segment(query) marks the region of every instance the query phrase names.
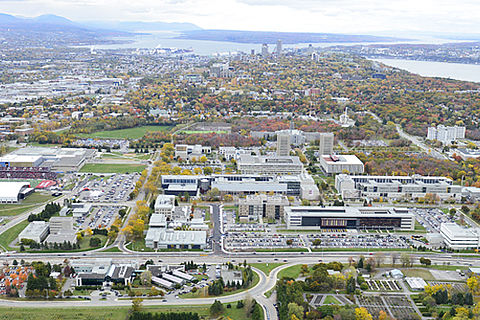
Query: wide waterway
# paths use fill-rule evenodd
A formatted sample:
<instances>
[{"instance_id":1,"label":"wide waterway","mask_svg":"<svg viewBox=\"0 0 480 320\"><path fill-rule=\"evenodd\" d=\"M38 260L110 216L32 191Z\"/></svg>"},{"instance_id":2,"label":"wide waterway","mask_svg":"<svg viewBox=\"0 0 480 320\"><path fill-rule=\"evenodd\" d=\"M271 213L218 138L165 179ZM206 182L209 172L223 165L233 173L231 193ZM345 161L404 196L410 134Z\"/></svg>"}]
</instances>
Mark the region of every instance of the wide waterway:
<instances>
[{"instance_id":1,"label":"wide waterway","mask_svg":"<svg viewBox=\"0 0 480 320\"><path fill-rule=\"evenodd\" d=\"M399 59L373 59L386 65L394 67L418 74L422 76L447 78L465 81L480 82L480 65L467 64L451 63L443 62L423 61Z\"/></svg>"}]
</instances>

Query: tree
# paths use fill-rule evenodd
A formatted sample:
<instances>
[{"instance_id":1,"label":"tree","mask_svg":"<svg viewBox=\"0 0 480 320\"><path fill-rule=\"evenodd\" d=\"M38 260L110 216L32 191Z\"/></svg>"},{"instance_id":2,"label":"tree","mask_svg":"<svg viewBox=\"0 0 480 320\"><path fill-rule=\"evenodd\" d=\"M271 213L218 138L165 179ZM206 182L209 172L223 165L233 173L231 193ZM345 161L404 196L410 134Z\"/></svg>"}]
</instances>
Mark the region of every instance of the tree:
<instances>
[{"instance_id":1,"label":"tree","mask_svg":"<svg viewBox=\"0 0 480 320\"><path fill-rule=\"evenodd\" d=\"M132 300L132 312L140 312L143 308L143 299L139 298L135 298L133 299Z\"/></svg>"},{"instance_id":2,"label":"tree","mask_svg":"<svg viewBox=\"0 0 480 320\"><path fill-rule=\"evenodd\" d=\"M474 275L467 279L467 285L471 292L475 295L479 293L480 291L480 276L476 275Z\"/></svg>"},{"instance_id":3,"label":"tree","mask_svg":"<svg viewBox=\"0 0 480 320\"><path fill-rule=\"evenodd\" d=\"M296 316L299 319L303 319L304 311L303 305L302 307L294 302L292 302L288 304L288 314L291 319L292 316Z\"/></svg>"},{"instance_id":4,"label":"tree","mask_svg":"<svg viewBox=\"0 0 480 320\"><path fill-rule=\"evenodd\" d=\"M145 285L151 285L152 275L152 273L150 271L146 270L140 274L140 279L142 284Z\"/></svg>"},{"instance_id":5,"label":"tree","mask_svg":"<svg viewBox=\"0 0 480 320\"><path fill-rule=\"evenodd\" d=\"M90 247L99 247L101 245L101 241L100 239L96 237L92 237L89 242Z\"/></svg>"},{"instance_id":6,"label":"tree","mask_svg":"<svg viewBox=\"0 0 480 320\"><path fill-rule=\"evenodd\" d=\"M419 260L422 265L429 266L431 265L431 260L423 257L422 256Z\"/></svg>"},{"instance_id":7,"label":"tree","mask_svg":"<svg viewBox=\"0 0 480 320\"><path fill-rule=\"evenodd\" d=\"M411 258L409 254L404 252L404 253L401 254L400 258L403 267L410 267L412 263L411 260Z\"/></svg>"},{"instance_id":8,"label":"tree","mask_svg":"<svg viewBox=\"0 0 480 320\"><path fill-rule=\"evenodd\" d=\"M370 315L368 311L366 308L362 307L355 309L355 320L373 320L373 318L371 314Z\"/></svg>"},{"instance_id":9,"label":"tree","mask_svg":"<svg viewBox=\"0 0 480 320\"><path fill-rule=\"evenodd\" d=\"M398 259L398 253L394 252L391 254L392 266L396 266L395 265Z\"/></svg>"},{"instance_id":10,"label":"tree","mask_svg":"<svg viewBox=\"0 0 480 320\"><path fill-rule=\"evenodd\" d=\"M210 167L204 167L203 169L203 173L206 175L211 175L213 173L213 169Z\"/></svg>"},{"instance_id":11,"label":"tree","mask_svg":"<svg viewBox=\"0 0 480 320\"><path fill-rule=\"evenodd\" d=\"M379 311L378 320L388 320L389 318L386 312L382 310Z\"/></svg>"},{"instance_id":12,"label":"tree","mask_svg":"<svg viewBox=\"0 0 480 320\"><path fill-rule=\"evenodd\" d=\"M216 300L215 301L211 306L210 309L210 315L216 317L220 315L224 312L224 307L222 303L220 301Z\"/></svg>"},{"instance_id":13,"label":"tree","mask_svg":"<svg viewBox=\"0 0 480 320\"><path fill-rule=\"evenodd\" d=\"M356 281L355 277L354 277L350 275L347 280L346 289L347 293L354 293L356 289Z\"/></svg>"},{"instance_id":14,"label":"tree","mask_svg":"<svg viewBox=\"0 0 480 320\"><path fill-rule=\"evenodd\" d=\"M377 252L375 255L375 259L377 267L378 268L380 267L383 262L385 258L385 257L383 252Z\"/></svg>"},{"instance_id":15,"label":"tree","mask_svg":"<svg viewBox=\"0 0 480 320\"><path fill-rule=\"evenodd\" d=\"M357 268L361 269L364 268L364 257L362 256L361 255L357 264Z\"/></svg>"}]
</instances>

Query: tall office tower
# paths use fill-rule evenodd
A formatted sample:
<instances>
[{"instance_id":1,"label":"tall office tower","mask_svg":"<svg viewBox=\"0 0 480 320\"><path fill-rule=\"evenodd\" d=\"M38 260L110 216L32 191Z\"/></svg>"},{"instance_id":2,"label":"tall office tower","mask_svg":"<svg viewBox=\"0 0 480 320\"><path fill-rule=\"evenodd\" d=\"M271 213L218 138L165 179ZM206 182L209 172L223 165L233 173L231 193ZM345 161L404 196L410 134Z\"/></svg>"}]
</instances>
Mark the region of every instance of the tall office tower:
<instances>
[{"instance_id":1,"label":"tall office tower","mask_svg":"<svg viewBox=\"0 0 480 320\"><path fill-rule=\"evenodd\" d=\"M291 142L291 138L289 133L287 132L282 132L277 134L277 156L289 156L290 154Z\"/></svg>"},{"instance_id":2,"label":"tall office tower","mask_svg":"<svg viewBox=\"0 0 480 320\"><path fill-rule=\"evenodd\" d=\"M276 55L277 57L281 56L282 52L282 40L278 39L280 40L277 40L276 47Z\"/></svg>"},{"instance_id":3,"label":"tall office tower","mask_svg":"<svg viewBox=\"0 0 480 320\"><path fill-rule=\"evenodd\" d=\"M322 155L329 155L333 154L334 137L334 133L320 133L319 142L319 154Z\"/></svg>"},{"instance_id":4,"label":"tall office tower","mask_svg":"<svg viewBox=\"0 0 480 320\"><path fill-rule=\"evenodd\" d=\"M263 57L267 57L269 56L268 45L269 44L264 43L262 46L262 48L261 53Z\"/></svg>"}]
</instances>

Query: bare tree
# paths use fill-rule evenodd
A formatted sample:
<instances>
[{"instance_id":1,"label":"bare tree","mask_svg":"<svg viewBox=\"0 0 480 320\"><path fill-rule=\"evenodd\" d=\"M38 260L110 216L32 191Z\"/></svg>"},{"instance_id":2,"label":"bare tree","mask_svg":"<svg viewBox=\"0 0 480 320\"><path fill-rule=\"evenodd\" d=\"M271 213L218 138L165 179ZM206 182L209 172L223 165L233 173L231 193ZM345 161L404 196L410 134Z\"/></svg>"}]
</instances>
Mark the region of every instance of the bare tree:
<instances>
[{"instance_id":1,"label":"bare tree","mask_svg":"<svg viewBox=\"0 0 480 320\"><path fill-rule=\"evenodd\" d=\"M376 265L377 263L377 268L379 268L384 261L385 257L385 256L383 252L377 252L375 255Z\"/></svg>"},{"instance_id":2,"label":"bare tree","mask_svg":"<svg viewBox=\"0 0 480 320\"><path fill-rule=\"evenodd\" d=\"M392 266L396 266L395 265L398 259L398 253L394 252L391 254Z\"/></svg>"},{"instance_id":3,"label":"bare tree","mask_svg":"<svg viewBox=\"0 0 480 320\"><path fill-rule=\"evenodd\" d=\"M411 265L412 264L410 255L407 253L402 253L400 257L401 262L403 267L410 267Z\"/></svg>"},{"instance_id":4,"label":"bare tree","mask_svg":"<svg viewBox=\"0 0 480 320\"><path fill-rule=\"evenodd\" d=\"M353 257L351 256L348 257L349 266L352 266L354 263L355 262Z\"/></svg>"}]
</instances>

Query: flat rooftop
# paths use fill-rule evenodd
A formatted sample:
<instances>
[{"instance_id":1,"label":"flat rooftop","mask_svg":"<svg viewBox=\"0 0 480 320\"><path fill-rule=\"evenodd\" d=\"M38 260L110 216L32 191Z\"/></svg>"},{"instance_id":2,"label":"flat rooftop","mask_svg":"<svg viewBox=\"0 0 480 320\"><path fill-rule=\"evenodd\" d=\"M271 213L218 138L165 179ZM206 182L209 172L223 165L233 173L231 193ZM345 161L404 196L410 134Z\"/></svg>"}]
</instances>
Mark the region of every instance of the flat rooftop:
<instances>
[{"instance_id":1,"label":"flat rooftop","mask_svg":"<svg viewBox=\"0 0 480 320\"><path fill-rule=\"evenodd\" d=\"M357 157L354 155L323 155L321 156L324 161L329 164L356 164L363 165L362 161Z\"/></svg>"}]
</instances>

